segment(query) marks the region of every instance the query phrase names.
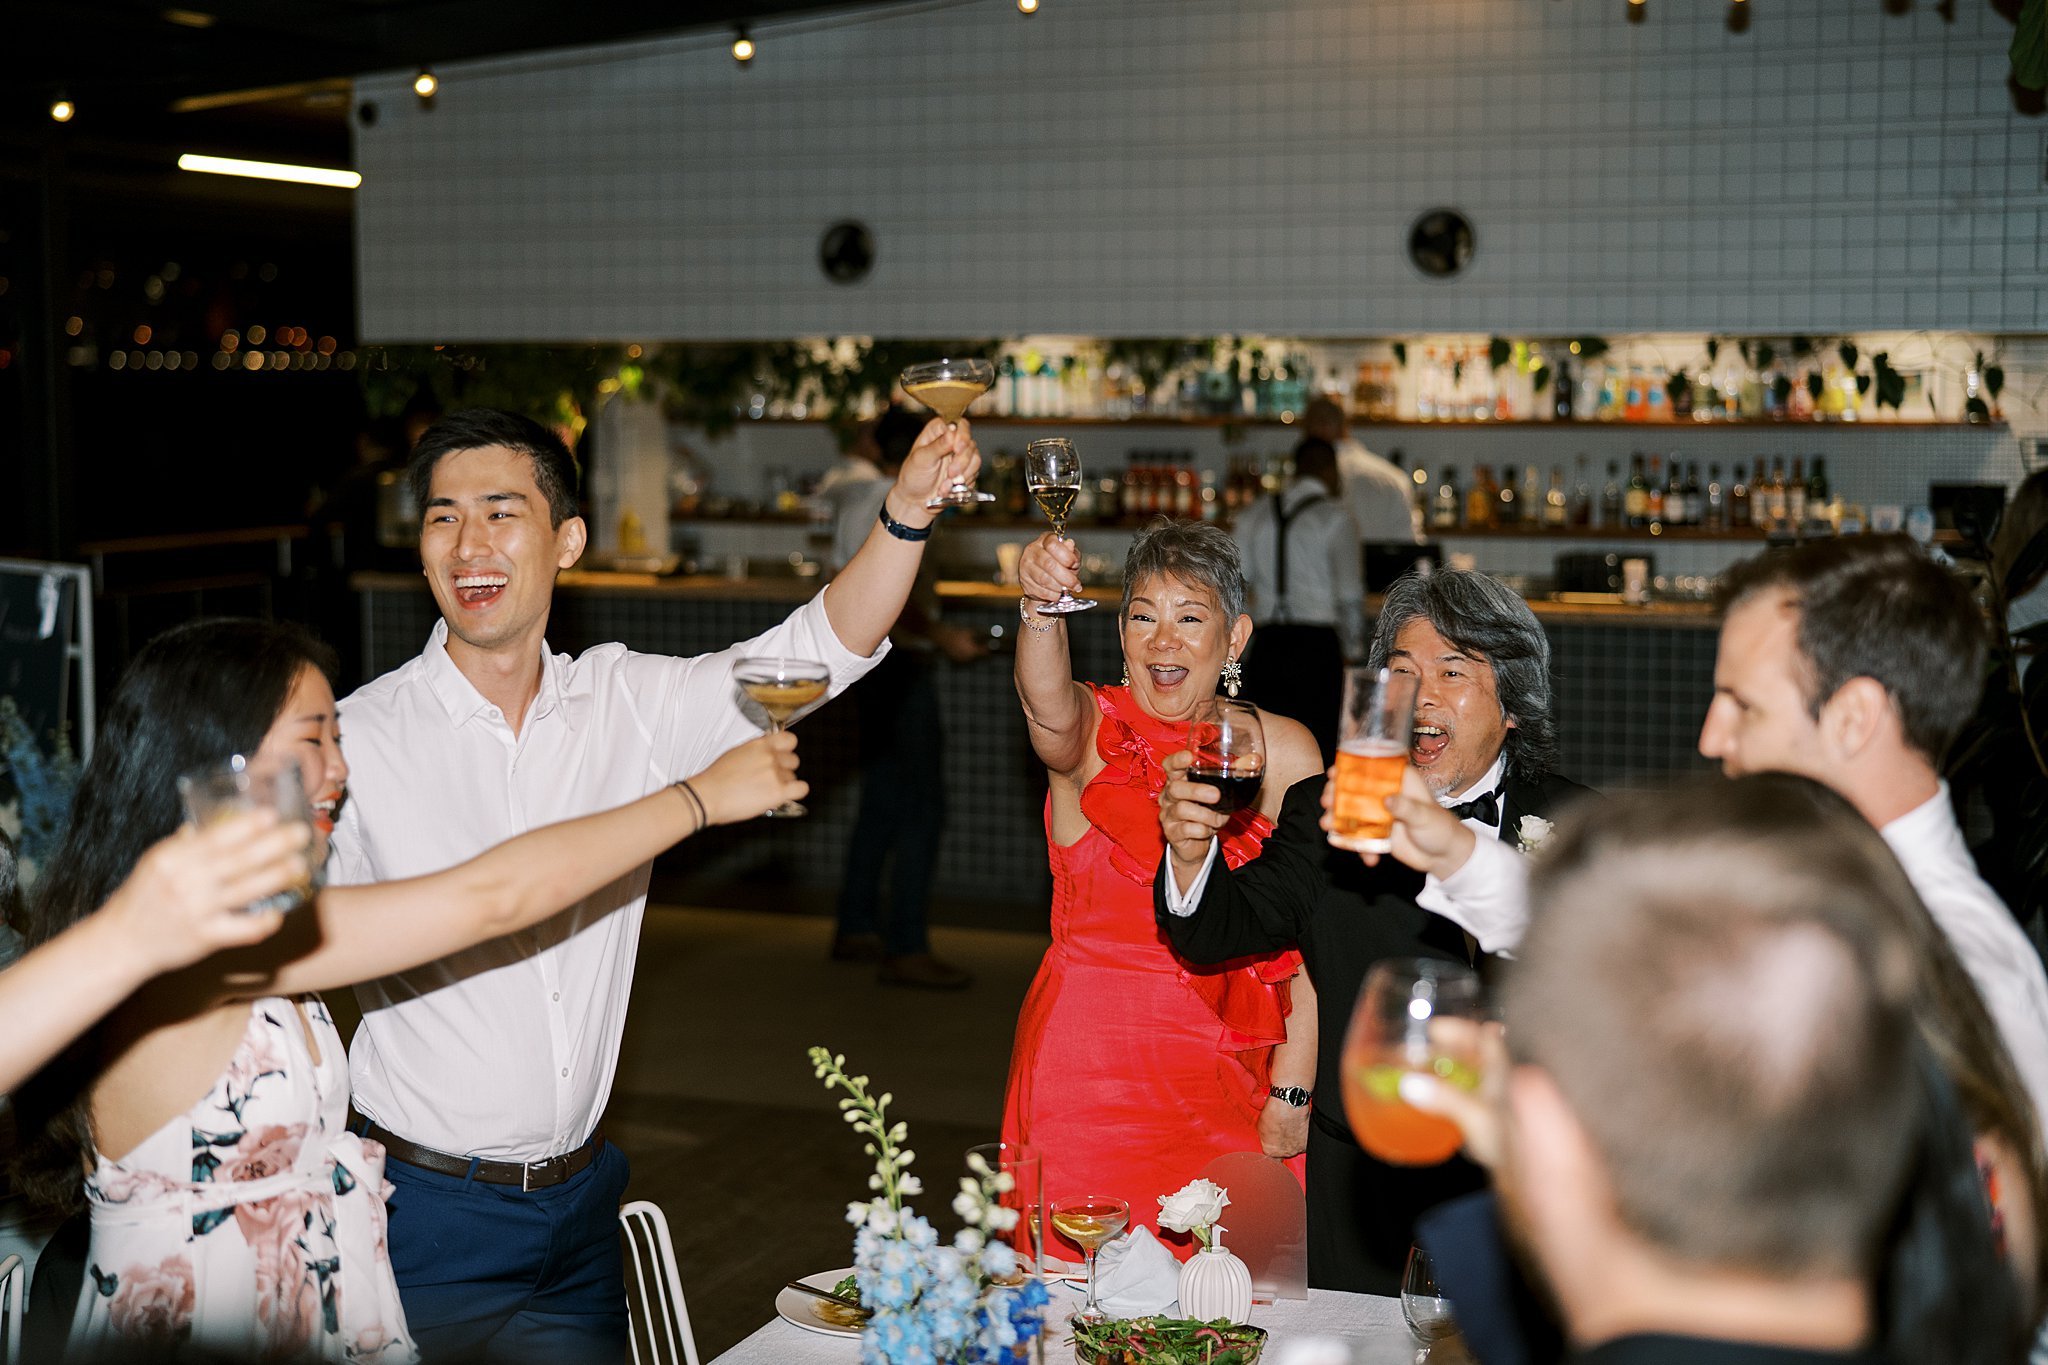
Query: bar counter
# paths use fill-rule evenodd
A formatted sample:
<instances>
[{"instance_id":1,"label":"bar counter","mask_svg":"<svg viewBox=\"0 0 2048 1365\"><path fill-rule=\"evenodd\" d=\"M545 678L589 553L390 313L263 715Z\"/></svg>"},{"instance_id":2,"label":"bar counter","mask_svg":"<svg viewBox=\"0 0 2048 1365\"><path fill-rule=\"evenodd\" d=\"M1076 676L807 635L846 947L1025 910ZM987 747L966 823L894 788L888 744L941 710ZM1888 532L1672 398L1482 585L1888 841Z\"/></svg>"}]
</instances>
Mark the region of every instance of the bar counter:
<instances>
[{"instance_id":1,"label":"bar counter","mask_svg":"<svg viewBox=\"0 0 2048 1365\"><path fill-rule=\"evenodd\" d=\"M1543 600L1530 603L1552 640L1555 707L1565 774L1600 789L1648 787L1703 766L1693 747L1711 693L1716 617L1706 603L1682 601L1636 606ZM988 639L992 654L965 665L935 664L943 714L948 824L934 881L935 896L947 901L1044 907L1051 897L1042 824L1045 777L1029 748L1007 657L1017 626L1017 590L990 582L949 578L938 585L946 619ZM857 690L800 724L802 771L813 788L810 817L713 831L659 865L661 895L706 904L807 907L838 885L857 798ZM549 633L551 648L572 653L614 639L645 652L691 655L720 649L766 630L823 585L819 577L634 574L571 570L560 577ZM398 666L417 653L438 617L422 576L366 572L351 579L361 597L364 658L369 677ZM1114 683L1122 673L1114 626L1118 589L1093 586L1084 593L1103 607L1068 618L1078 677Z\"/></svg>"}]
</instances>

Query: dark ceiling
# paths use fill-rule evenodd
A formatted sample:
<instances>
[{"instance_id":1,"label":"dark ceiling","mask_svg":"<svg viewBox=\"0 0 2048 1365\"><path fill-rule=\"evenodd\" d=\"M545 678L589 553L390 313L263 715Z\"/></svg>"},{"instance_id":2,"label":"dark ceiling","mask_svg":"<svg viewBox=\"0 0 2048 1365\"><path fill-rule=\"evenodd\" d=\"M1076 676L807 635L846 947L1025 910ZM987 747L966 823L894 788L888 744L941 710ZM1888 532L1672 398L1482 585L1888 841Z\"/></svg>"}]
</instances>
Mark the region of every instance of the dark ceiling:
<instances>
[{"instance_id":1,"label":"dark ceiling","mask_svg":"<svg viewBox=\"0 0 2048 1365\"><path fill-rule=\"evenodd\" d=\"M5 8L7 38L0 45L0 138L21 151L52 133L48 107L60 92L77 104L76 118L63 132L81 151L94 147L117 156L122 148L207 138L247 152L346 155L347 78L370 72L494 55L768 21L825 11L863 8L862 0L649 0L645 3L562 0L173 0L159 5L120 0L17 0Z\"/></svg>"}]
</instances>

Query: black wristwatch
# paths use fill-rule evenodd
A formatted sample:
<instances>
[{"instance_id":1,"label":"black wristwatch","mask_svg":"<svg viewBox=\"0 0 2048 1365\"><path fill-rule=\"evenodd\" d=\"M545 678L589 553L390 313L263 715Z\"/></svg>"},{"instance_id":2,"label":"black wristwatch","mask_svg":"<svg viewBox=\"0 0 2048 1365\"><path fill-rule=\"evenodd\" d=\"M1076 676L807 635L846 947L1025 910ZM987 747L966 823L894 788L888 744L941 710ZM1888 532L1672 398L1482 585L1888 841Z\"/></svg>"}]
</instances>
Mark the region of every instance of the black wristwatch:
<instances>
[{"instance_id":1,"label":"black wristwatch","mask_svg":"<svg viewBox=\"0 0 2048 1365\"><path fill-rule=\"evenodd\" d=\"M1306 1088L1297 1087L1269 1087L1269 1096L1297 1109L1308 1107L1312 1099L1312 1092Z\"/></svg>"}]
</instances>

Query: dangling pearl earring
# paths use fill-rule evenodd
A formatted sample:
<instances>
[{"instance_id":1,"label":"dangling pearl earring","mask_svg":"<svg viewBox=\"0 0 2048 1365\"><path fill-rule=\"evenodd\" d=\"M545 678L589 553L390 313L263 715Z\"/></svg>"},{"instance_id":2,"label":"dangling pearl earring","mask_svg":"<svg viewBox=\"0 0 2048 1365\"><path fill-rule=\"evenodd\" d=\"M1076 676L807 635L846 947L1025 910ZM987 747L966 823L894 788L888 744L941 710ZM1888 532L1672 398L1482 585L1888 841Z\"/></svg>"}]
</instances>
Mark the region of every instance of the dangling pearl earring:
<instances>
[{"instance_id":1,"label":"dangling pearl earring","mask_svg":"<svg viewBox=\"0 0 2048 1365\"><path fill-rule=\"evenodd\" d=\"M1233 698L1238 696L1242 680L1242 669L1236 658L1230 658L1220 673L1228 695Z\"/></svg>"}]
</instances>

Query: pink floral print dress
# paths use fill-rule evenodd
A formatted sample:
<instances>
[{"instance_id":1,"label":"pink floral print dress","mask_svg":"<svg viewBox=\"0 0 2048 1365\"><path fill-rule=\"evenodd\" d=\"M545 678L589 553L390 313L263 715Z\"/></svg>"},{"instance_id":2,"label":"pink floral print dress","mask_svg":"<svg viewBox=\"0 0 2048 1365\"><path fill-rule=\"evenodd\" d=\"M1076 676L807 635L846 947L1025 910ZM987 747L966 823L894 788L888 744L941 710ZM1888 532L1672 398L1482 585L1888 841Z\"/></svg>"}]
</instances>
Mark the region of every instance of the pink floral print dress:
<instances>
[{"instance_id":1,"label":"pink floral print dress","mask_svg":"<svg viewBox=\"0 0 2048 1365\"><path fill-rule=\"evenodd\" d=\"M385 1365L416 1361L386 1248L384 1152L346 1129L348 1084L343 1045L323 1004L308 996L301 1002L313 1041L289 998L260 998L228 1068L207 1096L116 1163L99 1153L86 1185L92 1224L89 1266L67 1353L86 1361L138 1339L253 1361L310 1360Z\"/></svg>"}]
</instances>

